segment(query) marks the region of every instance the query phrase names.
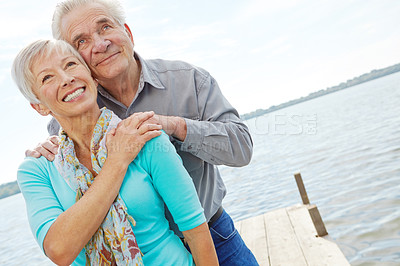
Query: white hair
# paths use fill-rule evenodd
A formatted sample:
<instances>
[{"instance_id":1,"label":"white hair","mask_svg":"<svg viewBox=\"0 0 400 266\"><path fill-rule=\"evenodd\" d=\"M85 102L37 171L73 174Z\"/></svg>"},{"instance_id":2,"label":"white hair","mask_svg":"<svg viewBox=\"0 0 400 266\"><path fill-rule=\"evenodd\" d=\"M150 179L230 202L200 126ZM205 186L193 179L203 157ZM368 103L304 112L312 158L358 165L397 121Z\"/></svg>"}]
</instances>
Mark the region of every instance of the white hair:
<instances>
[{"instance_id":1,"label":"white hair","mask_svg":"<svg viewBox=\"0 0 400 266\"><path fill-rule=\"evenodd\" d=\"M39 40L30 44L20 51L14 60L11 71L12 77L18 88L25 98L31 103L36 104L41 103L33 91L33 86L35 81L35 77L32 72L32 67L35 62L40 59L45 59L51 56L52 52L55 51L58 53L70 53L78 59L88 70L90 72L89 68L81 56L71 45L66 42L62 40Z\"/></svg>"},{"instance_id":2,"label":"white hair","mask_svg":"<svg viewBox=\"0 0 400 266\"><path fill-rule=\"evenodd\" d=\"M122 27L125 23L125 14L123 9L121 5L118 1L114 0L66 0L57 4L53 15L52 24L52 34L55 39L64 39L61 32L62 27L61 22L64 16L73 10L88 4L95 3L99 4L104 6L110 16L114 19L116 23L120 24Z\"/></svg>"}]
</instances>

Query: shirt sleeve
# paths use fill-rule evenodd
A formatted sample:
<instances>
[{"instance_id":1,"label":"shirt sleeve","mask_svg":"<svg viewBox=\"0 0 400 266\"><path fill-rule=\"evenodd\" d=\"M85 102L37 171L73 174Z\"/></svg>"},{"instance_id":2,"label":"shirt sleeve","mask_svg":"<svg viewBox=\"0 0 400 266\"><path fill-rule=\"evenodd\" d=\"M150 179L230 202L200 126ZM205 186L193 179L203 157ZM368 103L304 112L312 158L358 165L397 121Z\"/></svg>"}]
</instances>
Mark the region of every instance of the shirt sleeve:
<instances>
[{"instance_id":1,"label":"shirt sleeve","mask_svg":"<svg viewBox=\"0 0 400 266\"><path fill-rule=\"evenodd\" d=\"M59 129L60 131L60 126L57 120L56 120L53 116L49 122L48 121L47 128L48 132L50 136L57 135L58 135Z\"/></svg>"},{"instance_id":2,"label":"shirt sleeve","mask_svg":"<svg viewBox=\"0 0 400 266\"><path fill-rule=\"evenodd\" d=\"M143 148L143 152L149 172L153 180L154 188L164 201L180 231L184 231L192 229L200 225L206 221L203 210L200 203L192 180L183 166L181 159L176 152L175 148L171 143L167 135L164 132L162 135L149 141Z\"/></svg>"},{"instance_id":3,"label":"shirt sleeve","mask_svg":"<svg viewBox=\"0 0 400 266\"><path fill-rule=\"evenodd\" d=\"M62 207L57 198L51 184L49 176L48 167L46 167L47 161L44 157L38 158L27 157L19 167L17 177L18 183L26 203L27 214L31 230L40 247L44 253L43 242L45 237L49 229L58 216L63 212Z\"/></svg>"},{"instance_id":4,"label":"shirt sleeve","mask_svg":"<svg viewBox=\"0 0 400 266\"><path fill-rule=\"evenodd\" d=\"M205 161L211 164L217 165L240 166L247 165L250 161L252 156L253 144L249 130L240 118L238 113L226 99L223 95L215 79L205 71L202 73L196 71L196 90L200 121L193 120L185 118L187 126L187 136L183 142L176 141L182 151L188 152Z\"/></svg>"}]
</instances>

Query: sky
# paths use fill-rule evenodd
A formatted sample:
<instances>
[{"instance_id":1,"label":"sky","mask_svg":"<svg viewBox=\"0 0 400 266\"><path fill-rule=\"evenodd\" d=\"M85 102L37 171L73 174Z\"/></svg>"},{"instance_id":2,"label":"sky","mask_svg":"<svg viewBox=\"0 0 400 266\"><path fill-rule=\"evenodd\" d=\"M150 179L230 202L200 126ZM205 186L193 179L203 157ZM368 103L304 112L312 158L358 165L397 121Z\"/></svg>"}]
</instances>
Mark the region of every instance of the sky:
<instances>
[{"instance_id":1,"label":"sky","mask_svg":"<svg viewBox=\"0 0 400 266\"><path fill-rule=\"evenodd\" d=\"M215 78L228 101L242 114L259 109L263 109L333 86L375 69L383 68L400 62L400 3L396 0L287 0L283 1L269 0L206 0L200 1L166 0L121 1L126 13L127 23L133 32L136 51L144 58L159 58L185 61L205 69ZM2 96L0 100L0 110L3 115L0 137L2 150L0 154L0 184L16 180L16 172L27 148L32 148L47 137L46 125L49 118L39 116L19 92L12 80L10 72L12 62L18 51L34 40L52 38L50 24L54 8L59 0L32 1L28 0L9 1L0 0L0 24L2 28L0 35L0 88Z\"/></svg>"}]
</instances>

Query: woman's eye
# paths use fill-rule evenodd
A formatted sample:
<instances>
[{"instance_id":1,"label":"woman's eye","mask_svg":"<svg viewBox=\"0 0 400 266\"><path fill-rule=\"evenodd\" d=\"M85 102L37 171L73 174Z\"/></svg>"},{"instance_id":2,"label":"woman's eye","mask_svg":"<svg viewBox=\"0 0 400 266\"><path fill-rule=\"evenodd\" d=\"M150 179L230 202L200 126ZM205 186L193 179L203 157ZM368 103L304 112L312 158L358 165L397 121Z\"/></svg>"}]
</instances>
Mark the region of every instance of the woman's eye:
<instances>
[{"instance_id":1,"label":"woman's eye","mask_svg":"<svg viewBox=\"0 0 400 266\"><path fill-rule=\"evenodd\" d=\"M51 76L49 75L45 75L47 76L44 76L42 80L42 84L46 82L47 80L51 78Z\"/></svg>"},{"instance_id":2,"label":"woman's eye","mask_svg":"<svg viewBox=\"0 0 400 266\"><path fill-rule=\"evenodd\" d=\"M66 65L67 68L71 66L76 65L76 62L70 61L72 62L68 62Z\"/></svg>"}]
</instances>

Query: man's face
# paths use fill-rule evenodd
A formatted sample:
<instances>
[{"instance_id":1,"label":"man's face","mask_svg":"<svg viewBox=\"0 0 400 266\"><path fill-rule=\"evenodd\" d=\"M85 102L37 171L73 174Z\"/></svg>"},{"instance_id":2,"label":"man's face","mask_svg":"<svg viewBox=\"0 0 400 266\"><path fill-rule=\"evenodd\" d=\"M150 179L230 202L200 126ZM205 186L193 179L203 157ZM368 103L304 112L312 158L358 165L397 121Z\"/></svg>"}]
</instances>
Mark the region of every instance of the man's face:
<instances>
[{"instance_id":1,"label":"man's face","mask_svg":"<svg viewBox=\"0 0 400 266\"><path fill-rule=\"evenodd\" d=\"M132 37L126 27L121 26L110 16L102 5L95 3L91 3L77 8L66 15L62 20L62 35L64 39L75 47L82 56L90 68L92 72L93 77L101 81L115 78L127 71L130 63L134 60L133 53L133 42Z\"/></svg>"}]
</instances>

